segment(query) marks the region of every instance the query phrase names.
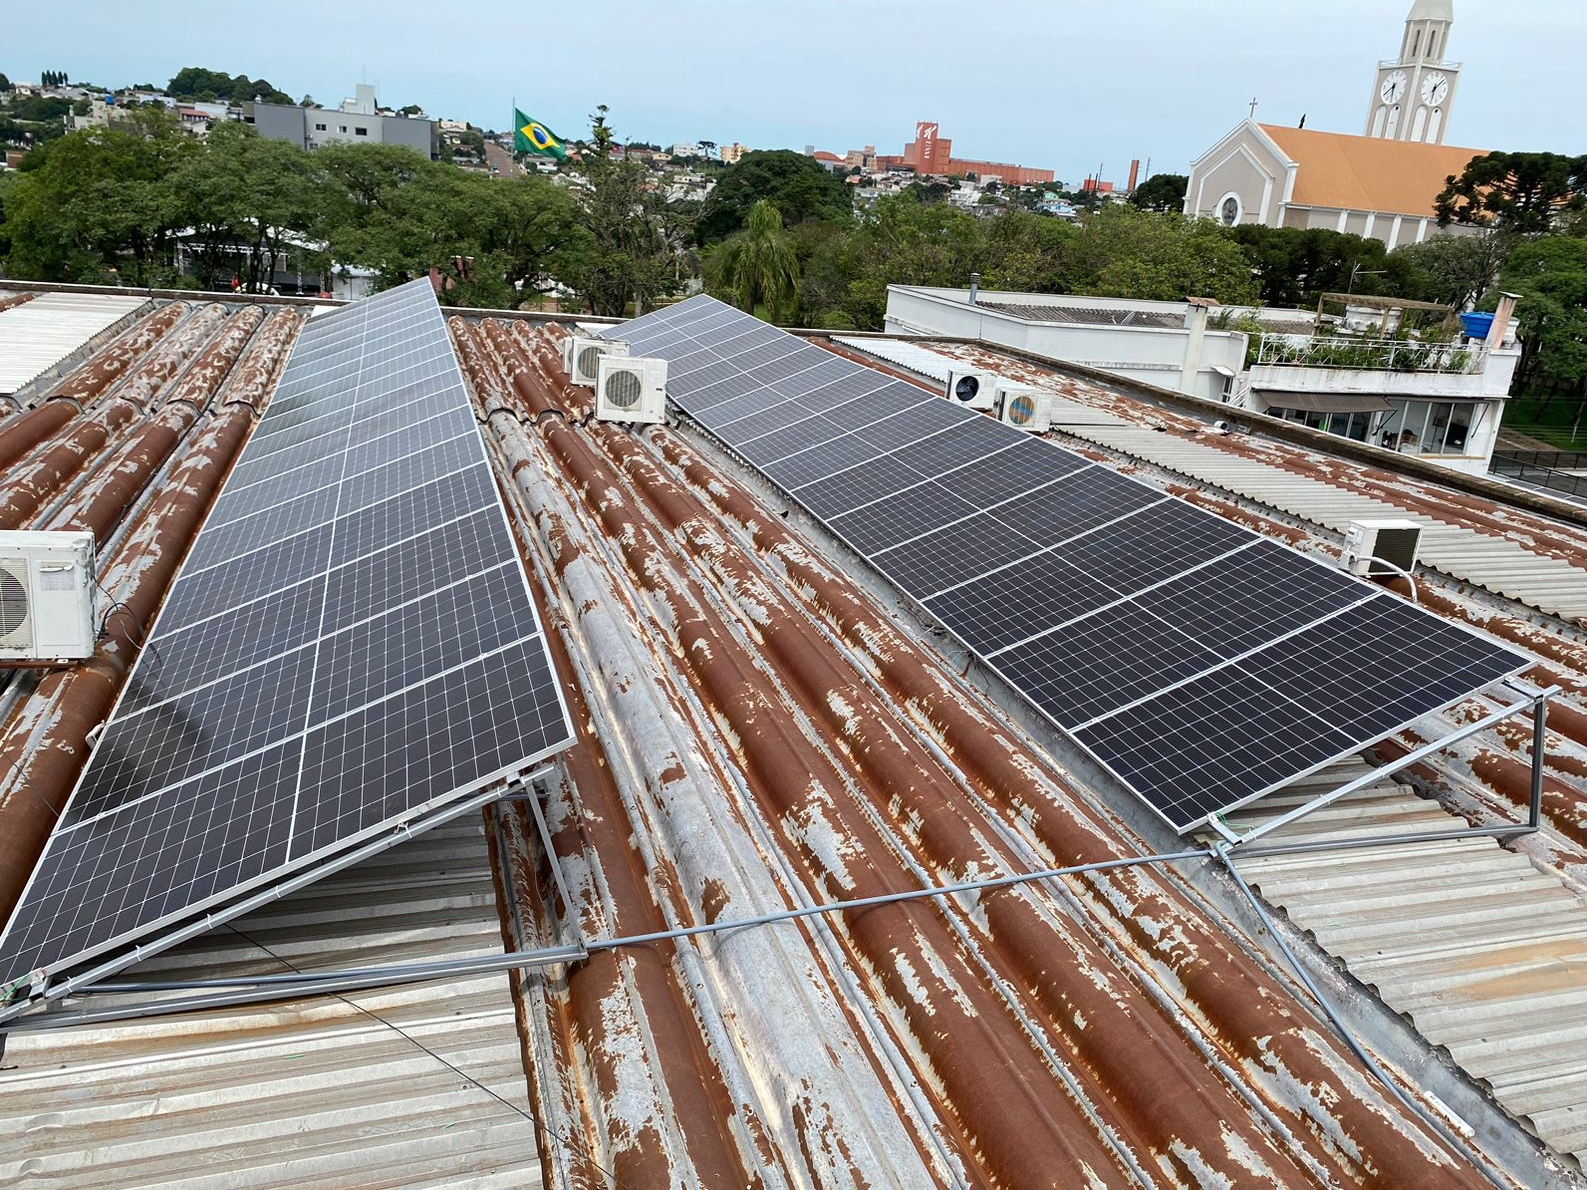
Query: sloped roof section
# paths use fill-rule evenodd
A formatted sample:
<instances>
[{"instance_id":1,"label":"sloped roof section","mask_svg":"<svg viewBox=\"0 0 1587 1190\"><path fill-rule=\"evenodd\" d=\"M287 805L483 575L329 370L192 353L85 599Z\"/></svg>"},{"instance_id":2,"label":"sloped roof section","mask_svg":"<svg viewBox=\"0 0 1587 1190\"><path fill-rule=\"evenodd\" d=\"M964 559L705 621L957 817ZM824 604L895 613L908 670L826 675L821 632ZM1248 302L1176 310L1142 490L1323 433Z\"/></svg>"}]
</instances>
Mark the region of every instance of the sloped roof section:
<instances>
[{"instance_id":1,"label":"sloped roof section","mask_svg":"<svg viewBox=\"0 0 1587 1190\"><path fill-rule=\"evenodd\" d=\"M1422 218L1434 215L1434 200L1452 175L1459 175L1474 157L1486 155L1489 150L1403 142L1262 124L1261 128L1290 160L1300 165L1291 202L1298 206L1394 213Z\"/></svg>"}]
</instances>

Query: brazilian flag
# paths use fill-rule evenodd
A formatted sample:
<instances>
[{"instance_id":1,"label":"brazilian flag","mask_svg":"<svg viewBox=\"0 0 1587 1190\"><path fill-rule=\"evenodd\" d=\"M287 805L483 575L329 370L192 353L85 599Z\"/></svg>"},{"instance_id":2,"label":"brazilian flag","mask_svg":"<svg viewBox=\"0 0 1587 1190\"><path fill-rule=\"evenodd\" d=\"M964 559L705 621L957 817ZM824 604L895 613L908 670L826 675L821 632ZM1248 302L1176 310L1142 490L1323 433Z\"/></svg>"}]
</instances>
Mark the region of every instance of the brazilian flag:
<instances>
[{"instance_id":1,"label":"brazilian flag","mask_svg":"<svg viewBox=\"0 0 1587 1190\"><path fill-rule=\"evenodd\" d=\"M564 142L545 125L526 116L519 110L515 109L515 122L514 145L516 151L561 159L565 159L567 155Z\"/></svg>"}]
</instances>

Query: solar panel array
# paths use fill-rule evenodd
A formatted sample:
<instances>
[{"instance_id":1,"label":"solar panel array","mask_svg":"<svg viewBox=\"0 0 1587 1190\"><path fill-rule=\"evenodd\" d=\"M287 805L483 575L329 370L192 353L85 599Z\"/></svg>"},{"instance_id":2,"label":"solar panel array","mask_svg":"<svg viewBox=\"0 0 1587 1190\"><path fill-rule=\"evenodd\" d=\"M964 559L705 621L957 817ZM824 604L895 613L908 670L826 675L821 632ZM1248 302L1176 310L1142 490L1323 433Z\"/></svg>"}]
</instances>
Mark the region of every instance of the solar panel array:
<instances>
[{"instance_id":1,"label":"solar panel array","mask_svg":"<svg viewBox=\"0 0 1587 1190\"><path fill-rule=\"evenodd\" d=\"M840 357L703 295L614 329L634 354L667 358L669 396L723 444L758 469L929 612L1181 833L1317 769L1527 666L1524 656L1174 497L912 385Z\"/></svg>"},{"instance_id":2,"label":"solar panel array","mask_svg":"<svg viewBox=\"0 0 1587 1190\"><path fill-rule=\"evenodd\" d=\"M143 653L0 944L0 986L42 967L57 973L158 935L201 912L409 826L521 774L571 741L571 731L520 560L441 314L428 281L419 281L310 321L296 343L267 412L241 453L175 582Z\"/></svg>"}]
</instances>

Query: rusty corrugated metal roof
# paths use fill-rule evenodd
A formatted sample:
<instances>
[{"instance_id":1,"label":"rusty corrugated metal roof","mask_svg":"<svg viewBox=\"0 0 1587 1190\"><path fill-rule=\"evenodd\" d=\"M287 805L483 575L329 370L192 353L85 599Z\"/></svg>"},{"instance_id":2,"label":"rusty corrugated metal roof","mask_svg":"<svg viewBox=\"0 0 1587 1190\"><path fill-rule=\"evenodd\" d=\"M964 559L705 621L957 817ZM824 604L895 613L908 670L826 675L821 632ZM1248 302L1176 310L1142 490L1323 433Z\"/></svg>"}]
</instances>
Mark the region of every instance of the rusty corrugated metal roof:
<instances>
[{"instance_id":1,"label":"rusty corrugated metal roof","mask_svg":"<svg viewBox=\"0 0 1587 1190\"><path fill-rule=\"evenodd\" d=\"M519 1116L481 1145L558 1186L636 1185L1475 1186L1484 1180L1369 1078L1215 900L1172 870L1133 870L638 946L513 976L535 1140ZM453 325L542 599L583 736L549 793L553 851L574 903L564 903L522 803L502 810L503 908L516 945L649 933L877 892L1144 853L1152 843L1088 776L1069 770L1044 738L944 661L923 629L810 526L787 520L776 497L688 432L662 427L639 433L588 421L589 394L560 383L546 331L490 320ZM32 525L78 513L130 466L141 478L104 537L119 552L111 581L162 591L161 563L192 538L188 514L242 438L223 400L261 400L282 347L277 322L240 336L236 315L167 308L167 323L117 363L112 344L76 378L88 408L63 418L48 402L0 421L0 442L22 445L8 466L47 476L39 461L76 433L83 465L40 496ZM1549 770L1548 834L1535 853L1569 875L1587 846L1580 809L1587 759L1587 648L1551 624L1440 590L1446 615L1483 616L1542 655L1538 677L1566 680L1570 704L1553 718L1560 754ZM0 730L14 772L69 771L82 757L37 748L40 739L102 719L135 635L113 642L96 678L26 680ZM325 1103L323 1145L356 1155L399 1124L354 1049L304 1086ZM115 1127L113 1094L99 1073L122 1030L95 1042L79 1033L68 1073L11 1072L10 1101L22 1115L64 1093L104 1103L76 1121L85 1143ZM183 1153L218 1176L267 1175L244 1110L196 1133L181 1112L142 1120L139 1143ZM1429 779L1513 809L1516 760L1509 744L1468 749ZM444 954L432 931L449 893L415 889L411 934L391 954ZM223 1050L270 1053L273 1010L229 1016ZM183 1041L147 1070L176 1102L197 1091ZM346 929L327 899L301 953L327 963ZM1208 492L1206 502L1282 536L1303 533ZM1533 1182L1538 1164L1485 1126L1482 1138ZM220 389L223 408L172 426L169 401L188 407ZM199 1090L250 1105L246 1069ZM15 822L26 802L0 772L0 824ZM1109 393L1107 411L1126 421L1164 416ZM159 425L173 461L133 466ZM226 969L225 949L191 954L189 972ZM487 1084L509 1091L496 1034ZM167 371L173 324L195 341ZM134 413L84 422L115 405L122 382ZM61 1166L54 1135L30 1154ZM384 873L367 872L363 892L377 901ZM286 1011L308 1019L329 1009L311 1002ZM1489 512L1528 545L1520 520Z\"/></svg>"}]
</instances>

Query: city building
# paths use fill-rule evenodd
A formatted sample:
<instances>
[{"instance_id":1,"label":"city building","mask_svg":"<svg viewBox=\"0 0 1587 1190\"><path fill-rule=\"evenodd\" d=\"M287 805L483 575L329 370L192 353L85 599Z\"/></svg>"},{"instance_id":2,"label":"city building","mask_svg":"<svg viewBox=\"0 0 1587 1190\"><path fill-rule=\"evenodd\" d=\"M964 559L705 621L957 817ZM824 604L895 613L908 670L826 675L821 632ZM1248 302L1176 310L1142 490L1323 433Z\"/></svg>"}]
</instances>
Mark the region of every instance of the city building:
<instances>
[{"instance_id":1,"label":"city building","mask_svg":"<svg viewBox=\"0 0 1587 1190\"><path fill-rule=\"evenodd\" d=\"M845 155L845 165L850 170L858 169L867 173L872 171L876 168L877 156L875 145L866 145L860 150L849 150Z\"/></svg>"},{"instance_id":2,"label":"city building","mask_svg":"<svg viewBox=\"0 0 1587 1190\"><path fill-rule=\"evenodd\" d=\"M866 153L874 156L876 170L908 169L922 175L941 176L974 174L982 182L995 178L1010 185L1030 185L1051 183L1054 179L1053 171L1006 163L958 158L952 155L952 140L941 136L938 123L922 121L917 123L915 140L904 147L902 154L897 156L875 156L867 146Z\"/></svg>"},{"instance_id":3,"label":"city building","mask_svg":"<svg viewBox=\"0 0 1587 1190\"><path fill-rule=\"evenodd\" d=\"M334 109L281 105L252 101L242 104L242 121L255 126L262 136L288 141L310 150L332 143L362 143L403 145L434 159L439 153L439 131L437 122L426 118L386 114L377 110L374 87L358 83L355 96Z\"/></svg>"},{"instance_id":4,"label":"city building","mask_svg":"<svg viewBox=\"0 0 1587 1190\"><path fill-rule=\"evenodd\" d=\"M719 151L720 160L725 164L729 165L736 164L746 153L750 152L749 148L738 141L722 146Z\"/></svg>"},{"instance_id":5,"label":"city building","mask_svg":"<svg viewBox=\"0 0 1587 1190\"><path fill-rule=\"evenodd\" d=\"M1280 126L1247 118L1191 163L1184 213L1217 220L1230 226L1247 222L1271 227L1322 228L1378 239L1390 248L1422 241L1439 231L1433 204L1449 179L1488 150L1444 145L1459 64L1442 61L1453 20L1452 0L1416 0L1407 19L1399 58L1378 64L1372 105L1367 115L1367 135L1359 136Z\"/></svg>"},{"instance_id":6,"label":"city building","mask_svg":"<svg viewBox=\"0 0 1587 1190\"><path fill-rule=\"evenodd\" d=\"M1091 368L1152 385L1216 400L1228 399L1247 355L1247 335L1230 330L1208 329L1207 311L1185 302L1153 302L1085 296L973 290L893 284L887 288L886 333L973 339ZM1300 329L1293 321L1262 312L1277 328Z\"/></svg>"},{"instance_id":7,"label":"city building","mask_svg":"<svg viewBox=\"0 0 1587 1190\"><path fill-rule=\"evenodd\" d=\"M1450 342L1392 339L1373 329L1370 315L1354 334L1340 334L1337 327L1318 327L1316 335L1263 333L1255 347L1252 362L1238 380L1233 400L1243 407L1344 437L1413 454L1447 468L1480 476L1489 472L1521 349L1514 332L1515 298L1506 295L1484 335L1458 337ZM1404 308L1422 304L1357 296L1351 299L1358 315L1381 312L1384 326Z\"/></svg>"},{"instance_id":8,"label":"city building","mask_svg":"<svg viewBox=\"0 0 1587 1190\"><path fill-rule=\"evenodd\" d=\"M890 285L886 318L887 333L975 339L1233 406L1373 445L1392 447L1452 470L1480 476L1488 471L1520 352L1513 325L1514 300L1506 298L1485 338L1438 342L1389 338L1406 308L1419 308L1452 320L1450 309L1397 300L1332 295L1345 314L1326 319L1304 310L1224 308L1202 301L1171 302Z\"/></svg>"}]
</instances>

